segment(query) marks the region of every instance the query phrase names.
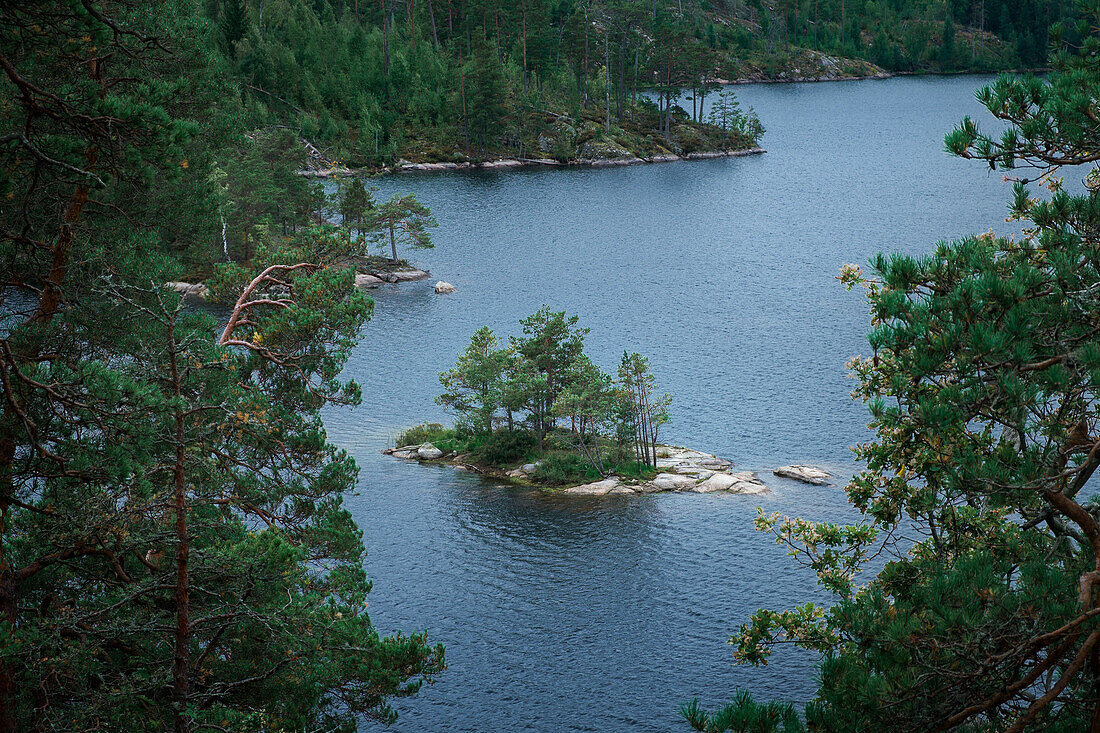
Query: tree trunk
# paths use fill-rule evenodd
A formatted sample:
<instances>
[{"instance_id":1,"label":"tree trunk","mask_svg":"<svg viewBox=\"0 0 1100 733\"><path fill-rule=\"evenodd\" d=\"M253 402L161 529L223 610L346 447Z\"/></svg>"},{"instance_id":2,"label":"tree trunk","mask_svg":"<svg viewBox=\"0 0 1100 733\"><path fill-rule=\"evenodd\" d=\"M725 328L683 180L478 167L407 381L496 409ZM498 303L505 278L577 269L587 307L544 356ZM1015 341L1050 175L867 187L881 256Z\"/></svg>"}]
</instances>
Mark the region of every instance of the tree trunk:
<instances>
[{"instance_id":1,"label":"tree trunk","mask_svg":"<svg viewBox=\"0 0 1100 733\"><path fill-rule=\"evenodd\" d=\"M621 36L621 41L619 51L619 82L617 98L617 105L616 114L617 118L621 123L623 116L624 99L625 89L625 65L626 43L626 31L624 30Z\"/></svg>"},{"instance_id":2,"label":"tree trunk","mask_svg":"<svg viewBox=\"0 0 1100 733\"><path fill-rule=\"evenodd\" d=\"M395 263L398 260L396 247L394 227L390 225L389 230L391 247L392 259Z\"/></svg>"},{"instance_id":3,"label":"tree trunk","mask_svg":"<svg viewBox=\"0 0 1100 733\"><path fill-rule=\"evenodd\" d=\"M381 0L382 19L383 39L383 66L384 78L388 79L389 63L389 50L388 37L389 29L387 17L387 13L386 0Z\"/></svg>"},{"instance_id":4,"label":"tree trunk","mask_svg":"<svg viewBox=\"0 0 1100 733\"><path fill-rule=\"evenodd\" d=\"M611 79L609 49L610 32L608 28L605 32L605 134L609 134L610 130L610 111L611 89Z\"/></svg>"},{"instance_id":5,"label":"tree trunk","mask_svg":"<svg viewBox=\"0 0 1100 733\"><path fill-rule=\"evenodd\" d=\"M189 643L190 639L189 602L189 540L185 476L185 418L178 405L175 420L176 451L173 476L175 513L175 527L177 546L176 560L177 568L175 594L176 616L175 646L173 667L174 733L188 733L190 726L185 710L189 688ZM177 358L177 345L175 339L175 320L173 315L169 321L170 372L173 383L174 396L178 401L181 396L181 384Z\"/></svg>"},{"instance_id":6,"label":"tree trunk","mask_svg":"<svg viewBox=\"0 0 1100 733\"><path fill-rule=\"evenodd\" d=\"M464 62L460 62L460 87L461 91L463 128L466 153L468 158L470 151L469 134L469 128L467 116L467 112L464 79Z\"/></svg>"},{"instance_id":7,"label":"tree trunk","mask_svg":"<svg viewBox=\"0 0 1100 733\"><path fill-rule=\"evenodd\" d=\"M434 15L434 5L432 0L427 0L428 12L432 31L434 47L439 47L439 42L436 21Z\"/></svg>"},{"instance_id":8,"label":"tree trunk","mask_svg":"<svg viewBox=\"0 0 1100 733\"><path fill-rule=\"evenodd\" d=\"M584 95L583 106L587 107L589 102L588 87L589 51L589 31L588 10L585 6L585 26L584 49L584 66L583 70L584 86Z\"/></svg>"}]
</instances>

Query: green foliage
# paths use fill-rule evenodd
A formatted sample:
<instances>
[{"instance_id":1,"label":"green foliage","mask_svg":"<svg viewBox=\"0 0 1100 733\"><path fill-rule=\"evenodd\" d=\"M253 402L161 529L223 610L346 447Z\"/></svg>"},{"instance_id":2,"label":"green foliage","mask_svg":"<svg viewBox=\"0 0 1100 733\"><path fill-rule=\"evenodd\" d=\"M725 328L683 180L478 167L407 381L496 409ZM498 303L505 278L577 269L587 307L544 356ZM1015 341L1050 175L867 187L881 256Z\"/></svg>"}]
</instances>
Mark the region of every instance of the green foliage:
<instances>
[{"instance_id":1,"label":"green foliage","mask_svg":"<svg viewBox=\"0 0 1100 733\"><path fill-rule=\"evenodd\" d=\"M597 480L603 477L587 458L576 453L556 453L548 453L538 461L533 477L540 483L547 485L568 485Z\"/></svg>"},{"instance_id":2,"label":"green foliage","mask_svg":"<svg viewBox=\"0 0 1100 733\"><path fill-rule=\"evenodd\" d=\"M619 412L620 426L618 432L621 437L629 437L638 459L648 466L655 467L657 462L657 442L660 427L669 421L668 409L672 399L670 394L659 395L655 393L657 385L646 358L636 353L629 354L624 352L618 371L621 406Z\"/></svg>"},{"instance_id":3,"label":"green foliage","mask_svg":"<svg viewBox=\"0 0 1100 733\"><path fill-rule=\"evenodd\" d=\"M537 446L537 439L531 434L525 431L509 430L499 430L487 436L483 443L473 450L472 455L478 462L493 466L502 467L524 462L536 454Z\"/></svg>"},{"instance_id":4,"label":"green foliage","mask_svg":"<svg viewBox=\"0 0 1100 733\"><path fill-rule=\"evenodd\" d=\"M707 118L707 123L724 131L723 140L723 146L729 145L729 140L736 140L738 145L753 145L757 144L765 132L764 128L752 107L743 112L733 90L724 90L713 104Z\"/></svg>"},{"instance_id":5,"label":"green foliage","mask_svg":"<svg viewBox=\"0 0 1100 733\"><path fill-rule=\"evenodd\" d=\"M436 402L458 413L456 443L447 450L471 451L475 461L502 468L540 456L535 479L553 485L605 477L613 473L640 479L652 477L656 459L657 429L668 420L669 395L655 396L655 381L646 359L637 354L624 355L617 382L582 352L588 329L577 326L579 318L544 307L521 321L524 335L510 338L507 349L487 326L477 331L453 368L439 375L445 391ZM438 448L442 427L433 425L411 431L401 438L409 444L431 440ZM500 422L507 429L493 429ZM558 428L560 420L568 429Z\"/></svg>"},{"instance_id":6,"label":"green foliage","mask_svg":"<svg viewBox=\"0 0 1100 733\"><path fill-rule=\"evenodd\" d=\"M425 249L434 247L429 230L438 226L428 207L421 203L414 194L395 195L369 212L374 231L372 239L383 248L388 243L391 250L391 260L398 261L397 249L398 244L414 249Z\"/></svg>"},{"instance_id":7,"label":"green foliage","mask_svg":"<svg viewBox=\"0 0 1100 733\"><path fill-rule=\"evenodd\" d=\"M507 111L504 103L507 93L503 71L495 44L485 38L483 34L478 34L475 40L473 57L466 71L470 78L469 91L465 95L465 101L468 107L467 122L471 138L475 145L483 154L487 152L493 139L499 135L499 126Z\"/></svg>"},{"instance_id":8,"label":"green foliage","mask_svg":"<svg viewBox=\"0 0 1100 733\"><path fill-rule=\"evenodd\" d=\"M296 135L279 129L247 135L215 47L225 38L242 50L257 29L245 4L223 4L226 23L204 23L197 2L8 3L0 13L1 100L0 136L0 298L4 328L0 376L0 730L353 730L362 718L391 721L391 700L414 693L443 669L442 648L429 646L423 634L380 636L367 614L362 535L341 502L358 474L352 458L328 442L320 415L323 407L357 404L361 390L339 374L374 305L354 287L351 271L327 266L356 253L350 232L315 222L324 201L317 188L295 173L305 159ZM228 256L211 285L233 309L213 316L184 305L164 284L189 269Z\"/></svg>"},{"instance_id":9,"label":"green foliage","mask_svg":"<svg viewBox=\"0 0 1100 733\"><path fill-rule=\"evenodd\" d=\"M696 698L681 706L680 713L693 729L705 733L801 733L806 730L792 705L774 702L763 704L756 703L746 691L740 691L734 701L712 713L704 711Z\"/></svg>"},{"instance_id":10,"label":"green foliage","mask_svg":"<svg viewBox=\"0 0 1100 733\"><path fill-rule=\"evenodd\" d=\"M499 340L488 327L482 327L472 336L471 343L459 357L454 368L440 375L440 382L446 391L436 399L438 403L458 413L461 425L474 432L491 433L493 428L493 418L502 404L504 388L503 376L511 361L511 353L500 347Z\"/></svg>"},{"instance_id":11,"label":"green foliage","mask_svg":"<svg viewBox=\"0 0 1100 733\"><path fill-rule=\"evenodd\" d=\"M361 177L353 176L339 181L336 202L338 211L341 217L343 226L355 231L362 237L370 231L374 222L372 218L376 207L373 193L376 189L368 189Z\"/></svg>"},{"instance_id":12,"label":"green foliage","mask_svg":"<svg viewBox=\"0 0 1100 733\"><path fill-rule=\"evenodd\" d=\"M396 446L420 445L426 443L446 440L454 438L456 431L452 428L447 428L438 423L426 423L410 428L398 435L395 442Z\"/></svg>"},{"instance_id":13,"label":"green foliage","mask_svg":"<svg viewBox=\"0 0 1100 733\"><path fill-rule=\"evenodd\" d=\"M508 396L520 404L529 412L531 424L539 438L539 445L543 444L547 431L553 429L555 422L552 413L554 402L565 387L576 362L582 356L584 339L589 329L577 327L578 316L567 317L565 312L554 312L544 305L534 314L522 320L523 336L510 338L511 349L516 355L515 363L510 373L510 384L505 390Z\"/></svg>"}]
</instances>

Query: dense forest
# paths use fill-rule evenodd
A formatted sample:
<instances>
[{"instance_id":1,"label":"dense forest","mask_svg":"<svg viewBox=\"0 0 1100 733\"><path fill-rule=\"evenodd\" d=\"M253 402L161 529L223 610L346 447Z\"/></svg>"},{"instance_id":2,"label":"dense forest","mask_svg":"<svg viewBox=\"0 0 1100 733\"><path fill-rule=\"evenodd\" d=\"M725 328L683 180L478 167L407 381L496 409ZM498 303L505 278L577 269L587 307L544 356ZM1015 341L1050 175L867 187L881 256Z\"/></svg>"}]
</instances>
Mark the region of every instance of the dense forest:
<instances>
[{"instance_id":1,"label":"dense forest","mask_svg":"<svg viewBox=\"0 0 1100 733\"><path fill-rule=\"evenodd\" d=\"M341 161L355 165L383 163L402 156L417 160L461 160L493 153L524 157L586 157L600 152L577 152L586 143L645 151L660 141L646 134L659 129L669 150L699 148L698 132L673 140L673 118L700 120L702 106L717 80L859 76L891 71L985 71L1044 65L1051 24L1071 18L1073 5L1063 0L902 0L656 1L646 0L442 0L359 2L344 0L206 0L204 16L217 26L218 43L253 128L278 123L290 125Z\"/></svg>"},{"instance_id":2,"label":"dense forest","mask_svg":"<svg viewBox=\"0 0 1100 733\"><path fill-rule=\"evenodd\" d=\"M0 6L0 589L0 731L148 730L355 730L362 719L393 720L392 699L414 693L444 668L443 652L420 633L381 635L371 623L361 530L343 506L343 494L356 485L357 467L349 455L329 442L319 412L327 405L357 405L361 391L339 373L374 308L341 261L363 254L371 239L322 222L323 192L296 174L306 155L297 134L277 127L255 132L243 125L238 98L209 42L212 30L198 6L183 2L35 2ZM217 315L184 306L180 295L163 285L217 260L209 285L228 307ZM338 203L354 227L368 191L347 186ZM415 202L400 199L377 208L388 215L427 224Z\"/></svg>"}]
</instances>

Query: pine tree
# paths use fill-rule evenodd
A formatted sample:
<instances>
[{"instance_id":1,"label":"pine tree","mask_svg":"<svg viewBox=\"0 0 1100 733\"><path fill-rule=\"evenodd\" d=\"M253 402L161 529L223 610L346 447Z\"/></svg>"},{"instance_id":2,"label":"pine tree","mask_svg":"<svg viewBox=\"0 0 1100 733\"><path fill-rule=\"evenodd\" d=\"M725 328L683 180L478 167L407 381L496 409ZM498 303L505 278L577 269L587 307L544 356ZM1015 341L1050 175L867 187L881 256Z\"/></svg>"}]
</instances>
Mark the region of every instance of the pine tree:
<instances>
[{"instance_id":1,"label":"pine tree","mask_svg":"<svg viewBox=\"0 0 1100 733\"><path fill-rule=\"evenodd\" d=\"M501 406L504 383L503 376L512 358L507 349L500 348L500 341L488 327L483 327L473 334L470 344L459 356L454 368L440 374L440 380L445 392L435 399L438 403L456 412L459 416L459 424L468 430L485 434L492 433L494 416Z\"/></svg>"},{"instance_id":2,"label":"pine tree","mask_svg":"<svg viewBox=\"0 0 1100 733\"><path fill-rule=\"evenodd\" d=\"M340 382L338 373L372 307L352 286L350 273L325 267L349 240L320 230L292 239L270 236L250 263L223 265L231 283L212 283L237 303L228 326L187 310L162 285L182 273L176 239L220 245L218 160L240 163L234 109L218 106L217 62L197 4L116 2L12 3L0 10L0 57L9 112L0 123L0 195L13 204L0 208L0 294L6 331L0 343L0 730L190 730L210 725L242 730L354 727L357 717L393 719L387 700L411 693L442 668L442 652L417 635L380 638L366 614L361 536L339 499L355 483L355 463L326 440L319 412L324 405L357 402L358 387ZM294 198L301 182L296 176L258 203L246 186L233 192L241 229L272 223L270 203Z\"/></svg>"},{"instance_id":3,"label":"pine tree","mask_svg":"<svg viewBox=\"0 0 1100 733\"><path fill-rule=\"evenodd\" d=\"M225 0L219 20L220 40L227 53L232 55L238 43L247 35L249 22L247 0Z\"/></svg>"},{"instance_id":4,"label":"pine tree","mask_svg":"<svg viewBox=\"0 0 1100 733\"><path fill-rule=\"evenodd\" d=\"M846 486L850 501L864 516L859 525L837 526L762 514L757 522L816 572L822 585L836 595L831 609L811 604L789 611L760 611L731 639L740 662L763 663L776 643L787 641L822 653L817 697L805 706L805 726L814 731L899 730L1083 731L1100 729L1100 506L1089 484L1100 465L1100 340L1096 326L1100 277L1100 144L1091 104L1100 92L1100 75L1095 64L1100 38L1090 34L1076 52L1061 52L1049 77L1002 77L979 93L979 99L1008 129L992 138L968 118L945 139L950 152L1008 170L1024 169L1051 192L1045 200L1017 180L1011 215L1025 225L1021 236L1005 238L985 234L939 245L926 256L879 255L869 276L853 265L842 271L843 282L866 287L874 326L868 339L874 354L851 361L859 395L869 406L876 439L854 450L867 467ZM1063 188L1058 171L1073 165L1091 165L1080 193ZM860 584L860 570L882 552L892 558L878 575ZM695 708L684 715L700 730L728 730Z\"/></svg>"},{"instance_id":5,"label":"pine tree","mask_svg":"<svg viewBox=\"0 0 1100 733\"><path fill-rule=\"evenodd\" d=\"M388 244L390 248L391 257L394 262L398 261L398 243L413 249L428 249L434 247L431 237L430 229L436 227L437 223L426 206L420 202L414 194L396 195L375 208L371 215L374 232L374 240L384 248Z\"/></svg>"}]
</instances>

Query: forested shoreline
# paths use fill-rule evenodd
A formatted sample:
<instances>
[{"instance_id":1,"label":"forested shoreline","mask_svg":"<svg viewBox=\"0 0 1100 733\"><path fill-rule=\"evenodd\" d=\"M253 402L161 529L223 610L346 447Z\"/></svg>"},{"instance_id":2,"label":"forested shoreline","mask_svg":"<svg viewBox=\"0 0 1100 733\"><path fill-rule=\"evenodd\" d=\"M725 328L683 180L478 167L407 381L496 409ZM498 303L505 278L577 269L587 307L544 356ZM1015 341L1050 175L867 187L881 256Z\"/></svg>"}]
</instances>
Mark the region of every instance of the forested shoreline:
<instances>
[{"instance_id":1,"label":"forested shoreline","mask_svg":"<svg viewBox=\"0 0 1100 733\"><path fill-rule=\"evenodd\" d=\"M1051 23L1064 23L1067 42L1075 41L1075 7L1062 0L990 0L981 4L859 0L710 1L582 0L577 2L474 0L385 0L380 2L289 0L205 0L202 15L216 28L215 45L239 96L249 127L285 124L324 151L326 158L355 168L392 166L399 161L456 163L503 158L589 159L630 154L639 157L717 149L705 123L704 104L725 80L803 80L873 77L886 73L983 72L1044 66ZM748 147L756 138L751 133L728 147Z\"/></svg>"}]
</instances>

